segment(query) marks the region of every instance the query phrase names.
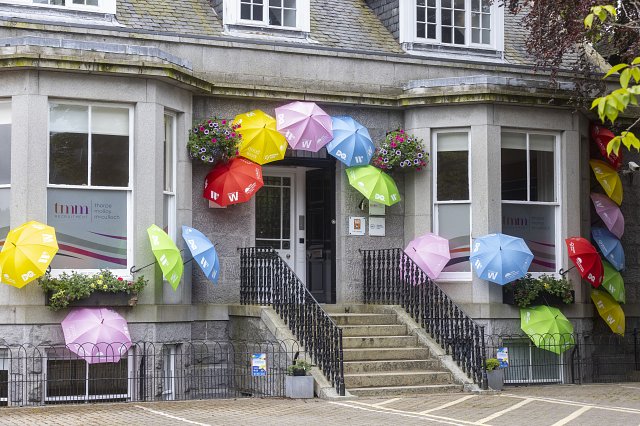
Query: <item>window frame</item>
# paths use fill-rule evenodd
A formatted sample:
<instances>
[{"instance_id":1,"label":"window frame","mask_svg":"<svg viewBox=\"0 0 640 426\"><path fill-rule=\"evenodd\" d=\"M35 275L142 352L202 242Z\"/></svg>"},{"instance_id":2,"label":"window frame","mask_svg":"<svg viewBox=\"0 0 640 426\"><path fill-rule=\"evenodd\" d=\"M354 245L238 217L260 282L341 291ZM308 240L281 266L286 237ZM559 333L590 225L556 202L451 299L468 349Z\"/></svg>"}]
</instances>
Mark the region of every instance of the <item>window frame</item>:
<instances>
[{"instance_id":1,"label":"window frame","mask_svg":"<svg viewBox=\"0 0 640 426\"><path fill-rule=\"evenodd\" d=\"M287 32L294 31L310 33L310 0L296 0L296 26L292 27L272 25L269 25L269 0L264 0L263 7L263 17L262 21L249 20L241 19L241 0L224 0L223 22L225 26L231 25L235 25L247 27L256 27L277 30L281 30Z\"/></svg>"},{"instance_id":2,"label":"window frame","mask_svg":"<svg viewBox=\"0 0 640 426\"><path fill-rule=\"evenodd\" d=\"M168 197L167 217L165 218L167 223L167 234L176 242L178 232L177 229L177 206L176 202L177 168L177 114L171 111L165 110L163 124L164 133L166 138L166 131L167 119L172 120L171 144L172 158L171 171L172 169L171 183L172 191L167 191L165 186L166 180L166 146L163 145L163 156L164 162L163 171L163 216L164 214L164 206L165 198Z\"/></svg>"},{"instance_id":3,"label":"window frame","mask_svg":"<svg viewBox=\"0 0 640 426\"><path fill-rule=\"evenodd\" d=\"M13 127L12 119L11 114L12 116L12 103L11 99L0 99L0 105L9 105L10 120L9 125ZM10 175L9 184L4 184L0 183L0 190L9 190L9 197L11 197L11 177ZM10 164L11 169L11 160L11 152L9 152ZM10 139L11 150L13 150L13 145ZM4 237L0 236L0 241L4 241ZM9 208L9 216L11 212ZM2 247L0 244L0 248Z\"/></svg>"},{"instance_id":4,"label":"window frame","mask_svg":"<svg viewBox=\"0 0 640 426\"><path fill-rule=\"evenodd\" d=\"M554 178L555 201L551 202L542 201L502 200L502 190L500 191L501 199L501 212L503 204L520 205L550 206L554 207L555 234L555 263L556 267L554 271L540 272L530 272L533 277L538 277L542 275L552 275L556 277L560 277L558 271L559 267L562 263L562 247L563 243L562 236L562 198L561 159L560 146L561 136L558 132L546 131L541 131L529 129L516 129L505 127L500 129L500 149L502 153L502 137L503 133L517 133L526 135L527 151L526 149L527 167L527 198L531 199L530 188L531 190L530 153L530 135L554 136L554 159L553 163L554 167ZM500 178L500 183L502 188L502 178ZM501 229L502 227L502 212L501 214ZM502 157L500 163L502 166Z\"/></svg>"},{"instance_id":5,"label":"window frame","mask_svg":"<svg viewBox=\"0 0 640 426\"><path fill-rule=\"evenodd\" d=\"M472 246L473 224L472 220L473 198L473 181L471 173L472 154L471 147L471 128L444 128L442 129L433 129L432 134L432 154L431 158L432 162L433 177L432 182L432 212L433 232L439 236L439 211L438 206L443 205L460 205L464 204L469 206L469 226L470 232L469 245L470 249ZM439 201L437 198L438 170L437 166L438 158L438 135L449 133L467 133L467 145L468 159L467 163L468 171L469 199L465 201L457 200ZM472 271L471 264L469 261L469 271L465 272L442 272L438 278L438 281L472 281Z\"/></svg>"},{"instance_id":6,"label":"window frame","mask_svg":"<svg viewBox=\"0 0 640 426\"><path fill-rule=\"evenodd\" d=\"M71 0L66 0L64 5L41 4L32 2L34 0L4 0L0 2L10 4L23 5L41 8L47 8L61 10L67 10L116 15L116 0L98 0L99 4L96 6L73 4Z\"/></svg>"},{"instance_id":7,"label":"window frame","mask_svg":"<svg viewBox=\"0 0 640 426\"><path fill-rule=\"evenodd\" d=\"M135 107L129 104L57 99L48 99L47 130L47 181L46 190L52 189L62 189L110 191L127 192L127 235L133 235L134 224L133 220L134 212L134 198L133 194L134 188L134 146L135 140L134 133L135 129L134 117ZM91 107L119 108L128 109L129 133L129 185L125 187L82 185L54 184L49 183L50 176L51 120L51 108L53 104L84 106L89 107L88 118L88 123L91 124ZM110 269L111 272L126 279L131 279L130 269L134 264L134 239L127 237L127 264L126 269ZM61 268L51 270L51 276L56 277L64 273L70 273L74 271L89 275L97 273L102 269ZM91 127L88 126L88 174L91 175Z\"/></svg>"}]
</instances>

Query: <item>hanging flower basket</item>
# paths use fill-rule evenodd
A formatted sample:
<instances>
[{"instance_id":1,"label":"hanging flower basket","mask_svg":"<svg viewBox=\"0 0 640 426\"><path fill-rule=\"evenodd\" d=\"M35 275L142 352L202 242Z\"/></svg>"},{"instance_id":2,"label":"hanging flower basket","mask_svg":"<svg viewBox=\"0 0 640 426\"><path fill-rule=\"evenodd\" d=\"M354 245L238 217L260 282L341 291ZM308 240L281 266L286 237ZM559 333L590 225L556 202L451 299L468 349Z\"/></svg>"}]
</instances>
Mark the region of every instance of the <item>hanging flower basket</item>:
<instances>
[{"instance_id":1,"label":"hanging flower basket","mask_svg":"<svg viewBox=\"0 0 640 426\"><path fill-rule=\"evenodd\" d=\"M413 135L406 133L402 128L394 131L388 132L385 139L376 150L372 159L371 164L385 171L398 170L414 170L419 171L425 168L428 163L429 156L424 150L422 140Z\"/></svg>"},{"instance_id":2,"label":"hanging flower basket","mask_svg":"<svg viewBox=\"0 0 640 426\"><path fill-rule=\"evenodd\" d=\"M241 140L242 136L237 130L241 124L233 124L230 120L214 118L210 118L196 124L190 132L187 147L190 157L194 161L210 165L214 165L219 162L226 162L238 155L238 146Z\"/></svg>"}]
</instances>

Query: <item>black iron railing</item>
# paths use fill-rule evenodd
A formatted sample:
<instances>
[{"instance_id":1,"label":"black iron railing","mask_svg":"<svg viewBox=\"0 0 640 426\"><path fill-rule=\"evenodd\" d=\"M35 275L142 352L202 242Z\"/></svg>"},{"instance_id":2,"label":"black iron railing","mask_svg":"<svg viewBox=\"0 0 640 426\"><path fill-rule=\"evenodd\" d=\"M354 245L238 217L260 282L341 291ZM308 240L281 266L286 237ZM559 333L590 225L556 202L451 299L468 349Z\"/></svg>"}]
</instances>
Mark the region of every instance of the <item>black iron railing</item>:
<instances>
[{"instance_id":1,"label":"black iron railing","mask_svg":"<svg viewBox=\"0 0 640 426\"><path fill-rule=\"evenodd\" d=\"M486 389L486 375L485 366L486 354L484 338L484 327L478 324L461 310L401 249L384 249L380 250L362 250L364 261L364 303L377 304L394 304L402 306L412 318L433 337L471 379L482 387Z\"/></svg>"},{"instance_id":2,"label":"black iron railing","mask_svg":"<svg viewBox=\"0 0 640 426\"><path fill-rule=\"evenodd\" d=\"M322 371L335 388L339 395L345 395L343 363L342 331L322 308L300 280L276 251L270 248L240 248L241 260L241 282L240 295L242 304L263 305L272 306L291 330L312 360Z\"/></svg>"}]
</instances>

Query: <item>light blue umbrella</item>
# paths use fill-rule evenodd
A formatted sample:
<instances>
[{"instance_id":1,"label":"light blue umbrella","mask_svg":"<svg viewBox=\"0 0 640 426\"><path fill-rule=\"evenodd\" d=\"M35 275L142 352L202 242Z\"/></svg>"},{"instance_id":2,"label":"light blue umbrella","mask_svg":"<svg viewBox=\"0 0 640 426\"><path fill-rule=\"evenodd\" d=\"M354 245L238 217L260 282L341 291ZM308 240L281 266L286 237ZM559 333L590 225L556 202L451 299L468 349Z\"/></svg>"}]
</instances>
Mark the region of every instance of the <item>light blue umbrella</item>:
<instances>
[{"instance_id":1,"label":"light blue umbrella","mask_svg":"<svg viewBox=\"0 0 640 426\"><path fill-rule=\"evenodd\" d=\"M192 255L194 260L200 267L207 278L215 284L218 282L220 266L218 256L214 246L208 238L198 230L187 226L182 226L182 236L186 243Z\"/></svg>"},{"instance_id":2,"label":"light blue umbrella","mask_svg":"<svg viewBox=\"0 0 640 426\"><path fill-rule=\"evenodd\" d=\"M478 277L502 285L504 285L525 276L532 261L534 256L522 238L515 237L504 234L497 233L495 234L489 234L475 239L473 245L472 253L470 257L470 261Z\"/></svg>"},{"instance_id":3,"label":"light blue umbrella","mask_svg":"<svg viewBox=\"0 0 640 426\"><path fill-rule=\"evenodd\" d=\"M625 268L625 254L620 240L607 229L600 227L594 227L592 230L592 237L602 254L618 272Z\"/></svg>"},{"instance_id":4,"label":"light blue umbrella","mask_svg":"<svg viewBox=\"0 0 640 426\"><path fill-rule=\"evenodd\" d=\"M363 166L369 164L375 149L374 145L367 129L352 118L347 116L332 117L333 139L326 147L329 153L345 164L349 167L356 166Z\"/></svg>"}]
</instances>

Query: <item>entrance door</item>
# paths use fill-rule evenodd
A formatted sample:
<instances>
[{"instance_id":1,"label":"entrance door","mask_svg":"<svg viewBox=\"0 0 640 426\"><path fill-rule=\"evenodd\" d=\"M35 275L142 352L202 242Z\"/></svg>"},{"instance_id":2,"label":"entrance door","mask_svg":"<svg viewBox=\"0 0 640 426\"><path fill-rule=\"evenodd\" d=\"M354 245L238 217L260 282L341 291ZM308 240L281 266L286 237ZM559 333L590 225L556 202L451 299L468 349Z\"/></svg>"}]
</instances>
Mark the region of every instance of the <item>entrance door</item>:
<instances>
[{"instance_id":1,"label":"entrance door","mask_svg":"<svg viewBox=\"0 0 640 426\"><path fill-rule=\"evenodd\" d=\"M294 211L294 173L275 173L268 175L263 175L264 185L256 194L255 227L255 235L256 247L270 247L276 250L291 268L295 271L295 254L294 245L295 237L292 231L292 227Z\"/></svg>"},{"instance_id":2,"label":"entrance door","mask_svg":"<svg viewBox=\"0 0 640 426\"><path fill-rule=\"evenodd\" d=\"M308 289L319 303L335 303L335 195L334 174L332 166L327 168L313 170L306 172L306 215L307 219L306 242L307 272L306 276Z\"/></svg>"}]
</instances>

